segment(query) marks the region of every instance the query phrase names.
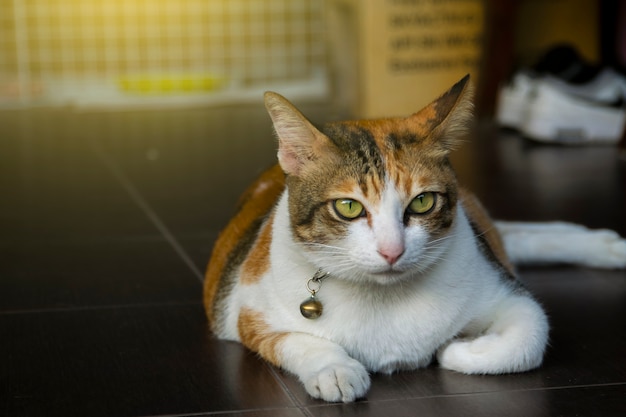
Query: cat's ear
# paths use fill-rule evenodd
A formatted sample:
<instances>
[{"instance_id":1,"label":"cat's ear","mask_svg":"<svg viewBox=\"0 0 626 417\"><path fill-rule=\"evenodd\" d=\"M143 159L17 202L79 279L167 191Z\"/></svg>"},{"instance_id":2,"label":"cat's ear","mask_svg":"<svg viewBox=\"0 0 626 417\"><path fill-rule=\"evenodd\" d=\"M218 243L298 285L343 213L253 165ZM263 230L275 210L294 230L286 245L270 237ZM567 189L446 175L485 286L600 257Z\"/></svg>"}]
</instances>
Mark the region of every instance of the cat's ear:
<instances>
[{"instance_id":1,"label":"cat's ear","mask_svg":"<svg viewBox=\"0 0 626 417\"><path fill-rule=\"evenodd\" d=\"M414 125L414 129L422 132L439 146L441 150L447 153L459 146L468 130L470 123L473 119L473 90L470 80L470 75L468 74L438 98L416 113L408 117L407 121Z\"/></svg>"},{"instance_id":2,"label":"cat's ear","mask_svg":"<svg viewBox=\"0 0 626 417\"><path fill-rule=\"evenodd\" d=\"M272 120L278 139L279 144L278 157L279 163L285 173L298 176L306 167L308 163L317 160L322 152L323 145L328 139L316 128L309 122L307 118L286 99L277 93L267 91L264 96L266 108Z\"/></svg>"}]
</instances>

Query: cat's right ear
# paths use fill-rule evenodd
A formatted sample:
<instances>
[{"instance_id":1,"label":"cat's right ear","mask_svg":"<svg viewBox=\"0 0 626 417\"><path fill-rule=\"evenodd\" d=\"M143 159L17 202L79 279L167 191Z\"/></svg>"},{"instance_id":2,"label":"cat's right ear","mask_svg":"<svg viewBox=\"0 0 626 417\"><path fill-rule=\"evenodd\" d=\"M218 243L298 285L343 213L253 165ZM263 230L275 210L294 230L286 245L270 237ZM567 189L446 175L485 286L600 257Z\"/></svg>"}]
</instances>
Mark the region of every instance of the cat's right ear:
<instances>
[{"instance_id":1,"label":"cat's right ear","mask_svg":"<svg viewBox=\"0 0 626 417\"><path fill-rule=\"evenodd\" d=\"M322 152L322 146L327 140L325 136L309 122L307 118L286 99L277 93L271 92L266 92L264 98L266 108L272 120L279 141L278 158L279 164L285 173L297 176L305 170L308 163L317 160Z\"/></svg>"}]
</instances>

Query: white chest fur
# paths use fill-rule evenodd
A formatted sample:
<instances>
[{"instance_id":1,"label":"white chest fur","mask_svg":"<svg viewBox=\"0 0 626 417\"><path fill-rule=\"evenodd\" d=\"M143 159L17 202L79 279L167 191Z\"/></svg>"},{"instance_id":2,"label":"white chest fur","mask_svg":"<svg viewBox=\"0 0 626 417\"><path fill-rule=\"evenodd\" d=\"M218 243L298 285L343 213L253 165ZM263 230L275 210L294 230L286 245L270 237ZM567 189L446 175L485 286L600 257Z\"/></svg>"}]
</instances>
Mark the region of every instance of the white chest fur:
<instances>
[{"instance_id":1,"label":"white chest fur","mask_svg":"<svg viewBox=\"0 0 626 417\"><path fill-rule=\"evenodd\" d=\"M470 325L475 326L493 306L504 287L494 268L480 253L474 241L473 233L461 207L457 211L457 218L447 245L444 262L440 262L426 272L390 285L354 282L331 276L325 280L317 296L324 306L324 314L316 320L305 319L299 312L299 304L307 297L306 282L321 265L313 265L291 237L287 214L286 199L284 195L275 214L270 270L258 284L242 286L236 288L233 313L242 305L261 310L268 324L276 331L303 332L332 341L343 347L349 355L361 362L371 371L390 372L399 369L412 369L426 365L440 346Z\"/></svg>"}]
</instances>

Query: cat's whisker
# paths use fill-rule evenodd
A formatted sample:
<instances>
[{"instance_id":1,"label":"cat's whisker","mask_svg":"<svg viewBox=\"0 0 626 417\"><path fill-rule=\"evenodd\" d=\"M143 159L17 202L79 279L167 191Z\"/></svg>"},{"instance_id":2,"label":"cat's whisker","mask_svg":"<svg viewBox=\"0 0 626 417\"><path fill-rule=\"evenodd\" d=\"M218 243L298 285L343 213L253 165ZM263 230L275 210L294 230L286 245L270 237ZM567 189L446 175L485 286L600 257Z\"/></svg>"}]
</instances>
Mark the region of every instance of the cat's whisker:
<instances>
[{"instance_id":1,"label":"cat's whisker","mask_svg":"<svg viewBox=\"0 0 626 417\"><path fill-rule=\"evenodd\" d=\"M453 238L457 236L457 234L455 233L450 233L439 238L431 240L429 243L430 244L437 243Z\"/></svg>"},{"instance_id":2,"label":"cat's whisker","mask_svg":"<svg viewBox=\"0 0 626 417\"><path fill-rule=\"evenodd\" d=\"M435 254L423 253L420 256L420 258L432 259L437 260L446 260L447 258L439 254ZM417 263L421 262L420 261L419 258L416 262Z\"/></svg>"},{"instance_id":3,"label":"cat's whisker","mask_svg":"<svg viewBox=\"0 0 626 417\"><path fill-rule=\"evenodd\" d=\"M347 251L347 249L342 247L316 242L305 242L301 244L308 247L310 247L327 248L335 250L343 251Z\"/></svg>"},{"instance_id":4,"label":"cat's whisker","mask_svg":"<svg viewBox=\"0 0 626 417\"><path fill-rule=\"evenodd\" d=\"M447 261L448 257L443 254L436 253L434 254L423 254L421 255L421 259L417 261L417 263L422 262L422 258L423 259L434 261Z\"/></svg>"}]
</instances>

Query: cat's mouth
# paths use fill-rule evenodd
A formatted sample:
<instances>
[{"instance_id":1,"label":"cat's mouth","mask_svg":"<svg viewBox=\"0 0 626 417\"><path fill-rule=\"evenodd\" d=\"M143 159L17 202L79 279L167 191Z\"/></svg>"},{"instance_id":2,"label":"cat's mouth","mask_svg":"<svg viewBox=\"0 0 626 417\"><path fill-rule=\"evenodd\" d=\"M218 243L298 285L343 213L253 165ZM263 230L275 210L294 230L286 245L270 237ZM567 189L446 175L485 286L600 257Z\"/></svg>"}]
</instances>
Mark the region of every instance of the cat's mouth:
<instances>
[{"instance_id":1,"label":"cat's mouth","mask_svg":"<svg viewBox=\"0 0 626 417\"><path fill-rule=\"evenodd\" d=\"M406 273L406 271L392 266L387 267L389 268L381 269L382 270L372 272L372 275L376 276L378 278L384 278L388 277L391 278L396 279Z\"/></svg>"},{"instance_id":2,"label":"cat's mouth","mask_svg":"<svg viewBox=\"0 0 626 417\"><path fill-rule=\"evenodd\" d=\"M404 271L392 268L387 270L374 272L370 274L369 280L379 285L386 286L395 284L406 280L410 274L408 274Z\"/></svg>"},{"instance_id":3,"label":"cat's mouth","mask_svg":"<svg viewBox=\"0 0 626 417\"><path fill-rule=\"evenodd\" d=\"M377 273L382 274L390 274L395 275L404 273L406 271L397 268L391 267L388 268Z\"/></svg>"}]
</instances>

